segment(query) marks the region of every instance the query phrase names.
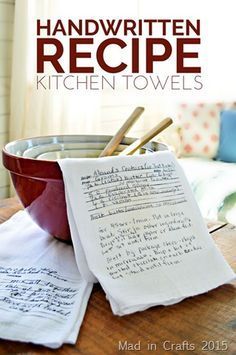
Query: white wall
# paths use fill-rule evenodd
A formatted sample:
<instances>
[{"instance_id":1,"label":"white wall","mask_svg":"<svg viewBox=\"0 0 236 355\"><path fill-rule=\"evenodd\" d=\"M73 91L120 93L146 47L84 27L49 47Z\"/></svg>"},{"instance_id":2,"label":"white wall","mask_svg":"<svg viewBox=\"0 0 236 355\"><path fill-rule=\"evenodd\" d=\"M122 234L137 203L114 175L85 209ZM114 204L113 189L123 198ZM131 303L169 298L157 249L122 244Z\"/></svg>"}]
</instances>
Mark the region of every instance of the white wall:
<instances>
[{"instance_id":1,"label":"white wall","mask_svg":"<svg viewBox=\"0 0 236 355\"><path fill-rule=\"evenodd\" d=\"M2 147L8 140L8 126L10 110L10 86L11 64L12 40L13 27L14 11L14 0L0 0L0 150ZM2 165L2 158L0 153L0 198L8 197L9 187L9 182L8 173Z\"/></svg>"}]
</instances>

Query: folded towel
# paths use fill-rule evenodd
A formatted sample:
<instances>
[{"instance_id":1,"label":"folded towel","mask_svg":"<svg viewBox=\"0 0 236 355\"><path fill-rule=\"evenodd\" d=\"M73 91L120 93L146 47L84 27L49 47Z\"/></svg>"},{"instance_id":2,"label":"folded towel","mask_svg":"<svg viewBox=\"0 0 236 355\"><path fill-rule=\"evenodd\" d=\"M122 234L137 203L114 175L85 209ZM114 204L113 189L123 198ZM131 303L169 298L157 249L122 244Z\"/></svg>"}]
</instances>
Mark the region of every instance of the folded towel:
<instances>
[{"instance_id":1,"label":"folded towel","mask_svg":"<svg viewBox=\"0 0 236 355\"><path fill-rule=\"evenodd\" d=\"M75 344L93 286L81 278L76 264L72 246L59 242L38 227L25 211L20 211L0 226L0 337L5 339L35 343L54 348L58 348L64 343Z\"/></svg>"},{"instance_id":2,"label":"folded towel","mask_svg":"<svg viewBox=\"0 0 236 355\"><path fill-rule=\"evenodd\" d=\"M206 292L235 278L234 273L217 248L207 230L185 176L174 155L168 152L160 152L141 156L123 156L94 159L65 159L58 161L62 171L65 187L68 216L78 267L83 277L90 281L94 279L101 283L114 314L123 315L143 310L155 305L167 305L179 302L185 298Z\"/></svg>"}]
</instances>

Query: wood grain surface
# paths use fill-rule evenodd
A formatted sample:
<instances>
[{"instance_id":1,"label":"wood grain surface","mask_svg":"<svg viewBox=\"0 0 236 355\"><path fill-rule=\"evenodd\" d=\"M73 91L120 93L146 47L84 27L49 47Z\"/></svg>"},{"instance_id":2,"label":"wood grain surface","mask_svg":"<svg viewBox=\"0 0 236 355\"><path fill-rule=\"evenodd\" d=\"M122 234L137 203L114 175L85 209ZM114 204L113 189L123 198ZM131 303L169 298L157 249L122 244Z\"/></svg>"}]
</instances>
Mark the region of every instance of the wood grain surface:
<instances>
[{"instance_id":1,"label":"wood grain surface","mask_svg":"<svg viewBox=\"0 0 236 355\"><path fill-rule=\"evenodd\" d=\"M17 354L21 355L48 354L68 355L72 354L99 355L145 354L149 355L158 354L225 354L236 355L236 283L233 282L202 295L187 299L178 304L166 307L158 306L139 313L122 317L114 316L106 299L104 293L99 285L95 284L76 345L72 346L66 345L56 350L51 350L44 347L24 343L0 340L0 354ZM236 270L236 226L227 225L218 228L212 235L216 243L231 266ZM0 201L0 221L2 222L7 219L20 208L20 204L14 199ZM119 349L119 345L124 345L126 340L130 350ZM223 350L227 345L227 350ZM202 349L205 345L206 350Z\"/></svg>"}]
</instances>

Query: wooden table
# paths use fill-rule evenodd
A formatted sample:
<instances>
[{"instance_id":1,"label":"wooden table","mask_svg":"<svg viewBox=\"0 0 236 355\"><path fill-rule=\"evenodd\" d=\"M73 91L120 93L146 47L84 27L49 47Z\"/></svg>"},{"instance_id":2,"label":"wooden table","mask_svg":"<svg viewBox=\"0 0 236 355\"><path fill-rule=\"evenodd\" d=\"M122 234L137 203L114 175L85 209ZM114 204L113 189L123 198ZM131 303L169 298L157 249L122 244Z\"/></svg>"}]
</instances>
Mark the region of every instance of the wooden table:
<instances>
[{"instance_id":1,"label":"wooden table","mask_svg":"<svg viewBox=\"0 0 236 355\"><path fill-rule=\"evenodd\" d=\"M30 344L0 340L0 354L30 354L73 354L97 355L122 354L145 354L149 355L156 354L232 354L236 355L236 282L220 287L206 294L187 299L176 305L166 307L158 306L142 312L122 317L114 316L102 290L98 285L94 287L76 345L72 346L66 345L57 350L51 350L43 347ZM236 226L228 225L222 226L211 224L212 235L216 243L231 266L236 270ZM19 203L14 199L0 201L0 223L8 218L20 208ZM126 340L127 350L119 349L119 345L124 346Z\"/></svg>"}]
</instances>

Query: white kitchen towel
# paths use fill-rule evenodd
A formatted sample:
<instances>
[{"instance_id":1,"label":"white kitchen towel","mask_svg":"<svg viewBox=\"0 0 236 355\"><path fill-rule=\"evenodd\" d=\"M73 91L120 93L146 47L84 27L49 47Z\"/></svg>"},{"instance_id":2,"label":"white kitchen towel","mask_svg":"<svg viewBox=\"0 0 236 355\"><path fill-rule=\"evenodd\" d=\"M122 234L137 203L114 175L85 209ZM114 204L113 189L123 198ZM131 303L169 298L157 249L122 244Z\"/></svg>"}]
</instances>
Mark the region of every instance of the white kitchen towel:
<instances>
[{"instance_id":1,"label":"white kitchen towel","mask_svg":"<svg viewBox=\"0 0 236 355\"><path fill-rule=\"evenodd\" d=\"M174 155L169 152L160 152L146 155L82 159L65 159L58 161L62 170L65 187L69 221L73 228L71 229L75 251L80 255L83 249L84 259L77 258L79 271L86 270L84 275L88 274L87 268L101 284L109 301L114 314L123 315L143 310L155 305L167 305L179 302L183 299L206 292L234 279L235 275L214 243L206 228L188 182Z\"/></svg>"},{"instance_id":2,"label":"white kitchen towel","mask_svg":"<svg viewBox=\"0 0 236 355\"><path fill-rule=\"evenodd\" d=\"M18 341L30 342L53 348L58 348L64 343L75 344L85 312L92 288L92 284L85 281L81 277L76 264L73 247L56 240L37 226L25 211L20 211L0 226L0 338Z\"/></svg>"}]
</instances>

